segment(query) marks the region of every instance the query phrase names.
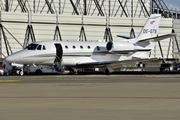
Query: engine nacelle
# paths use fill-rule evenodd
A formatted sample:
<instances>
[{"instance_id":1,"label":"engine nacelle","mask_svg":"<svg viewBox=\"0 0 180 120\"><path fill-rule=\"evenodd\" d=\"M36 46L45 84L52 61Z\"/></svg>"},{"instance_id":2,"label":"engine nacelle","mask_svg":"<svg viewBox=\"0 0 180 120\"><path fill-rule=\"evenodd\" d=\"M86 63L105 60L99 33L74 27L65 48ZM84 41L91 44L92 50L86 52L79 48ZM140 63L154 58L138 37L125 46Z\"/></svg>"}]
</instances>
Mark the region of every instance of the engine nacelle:
<instances>
[{"instance_id":1,"label":"engine nacelle","mask_svg":"<svg viewBox=\"0 0 180 120\"><path fill-rule=\"evenodd\" d=\"M110 52L122 52L120 51L128 53L129 52L133 52L134 50L134 45L132 43L124 42L117 42L109 41L106 45L106 49Z\"/></svg>"}]
</instances>

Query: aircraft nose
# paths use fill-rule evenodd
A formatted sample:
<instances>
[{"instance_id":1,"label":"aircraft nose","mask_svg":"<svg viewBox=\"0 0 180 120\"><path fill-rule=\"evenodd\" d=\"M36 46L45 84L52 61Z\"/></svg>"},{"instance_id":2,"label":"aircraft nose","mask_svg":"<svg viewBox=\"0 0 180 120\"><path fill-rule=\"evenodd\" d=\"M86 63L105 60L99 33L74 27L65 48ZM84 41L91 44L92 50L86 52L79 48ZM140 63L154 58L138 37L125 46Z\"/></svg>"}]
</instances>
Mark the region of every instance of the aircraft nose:
<instances>
[{"instance_id":1,"label":"aircraft nose","mask_svg":"<svg viewBox=\"0 0 180 120\"><path fill-rule=\"evenodd\" d=\"M9 56L8 56L4 58L4 61L8 63L11 63L12 62L12 58Z\"/></svg>"},{"instance_id":2,"label":"aircraft nose","mask_svg":"<svg viewBox=\"0 0 180 120\"><path fill-rule=\"evenodd\" d=\"M18 61L17 57L14 56L14 55L10 55L4 58L4 60L5 62L10 63L17 62Z\"/></svg>"}]
</instances>

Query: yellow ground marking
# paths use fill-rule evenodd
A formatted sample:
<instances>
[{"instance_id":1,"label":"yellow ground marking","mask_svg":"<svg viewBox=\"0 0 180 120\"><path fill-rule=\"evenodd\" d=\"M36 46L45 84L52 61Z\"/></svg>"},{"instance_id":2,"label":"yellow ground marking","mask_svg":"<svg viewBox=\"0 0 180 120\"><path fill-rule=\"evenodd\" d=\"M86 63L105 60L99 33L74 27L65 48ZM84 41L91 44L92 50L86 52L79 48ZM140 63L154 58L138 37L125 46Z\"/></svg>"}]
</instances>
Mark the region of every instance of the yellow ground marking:
<instances>
[{"instance_id":1,"label":"yellow ground marking","mask_svg":"<svg viewBox=\"0 0 180 120\"><path fill-rule=\"evenodd\" d=\"M0 80L0 83L11 83L16 82L20 82L22 80Z\"/></svg>"}]
</instances>

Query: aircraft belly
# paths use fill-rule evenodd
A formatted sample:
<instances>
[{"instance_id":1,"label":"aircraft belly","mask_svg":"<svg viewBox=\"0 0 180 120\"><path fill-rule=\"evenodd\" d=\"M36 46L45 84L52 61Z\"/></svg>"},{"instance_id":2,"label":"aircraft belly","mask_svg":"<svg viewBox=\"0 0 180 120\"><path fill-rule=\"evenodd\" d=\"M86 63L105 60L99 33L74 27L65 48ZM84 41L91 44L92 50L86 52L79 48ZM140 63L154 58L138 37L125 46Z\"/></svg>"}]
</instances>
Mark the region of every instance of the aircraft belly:
<instances>
[{"instance_id":1,"label":"aircraft belly","mask_svg":"<svg viewBox=\"0 0 180 120\"><path fill-rule=\"evenodd\" d=\"M53 64L54 60L54 57L38 57L40 58L34 57L30 57L32 58L23 58L19 59L19 63L23 63L22 62L25 64L45 64L50 65L48 64Z\"/></svg>"},{"instance_id":2,"label":"aircraft belly","mask_svg":"<svg viewBox=\"0 0 180 120\"><path fill-rule=\"evenodd\" d=\"M79 63L84 62L93 62L95 61L90 58L92 57L86 57L80 56L82 57L77 57L73 56L75 57L67 56L69 57L63 57L63 61L62 64L65 65L71 66L75 66Z\"/></svg>"},{"instance_id":3,"label":"aircraft belly","mask_svg":"<svg viewBox=\"0 0 180 120\"><path fill-rule=\"evenodd\" d=\"M42 58L38 60L37 59L37 63L39 63L40 65L40 63L44 65L50 65L54 64L54 61L55 57L44 57Z\"/></svg>"},{"instance_id":4,"label":"aircraft belly","mask_svg":"<svg viewBox=\"0 0 180 120\"><path fill-rule=\"evenodd\" d=\"M130 54L125 54L127 55L121 54L123 55L119 54L103 54L105 55L100 55L92 56L92 59L96 61L110 61L119 60L120 61L126 59L131 59L132 58Z\"/></svg>"}]
</instances>

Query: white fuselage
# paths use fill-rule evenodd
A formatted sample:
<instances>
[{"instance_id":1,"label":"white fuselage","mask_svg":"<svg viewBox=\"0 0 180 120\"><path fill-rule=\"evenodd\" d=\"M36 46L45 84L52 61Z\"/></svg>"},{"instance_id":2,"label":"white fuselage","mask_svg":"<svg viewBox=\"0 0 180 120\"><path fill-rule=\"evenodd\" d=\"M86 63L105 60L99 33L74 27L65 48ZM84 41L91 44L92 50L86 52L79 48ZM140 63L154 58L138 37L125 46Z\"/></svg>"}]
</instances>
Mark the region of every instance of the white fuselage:
<instances>
[{"instance_id":1,"label":"white fuselage","mask_svg":"<svg viewBox=\"0 0 180 120\"><path fill-rule=\"evenodd\" d=\"M131 43L127 41L122 42L118 42L119 46L117 47L123 47L121 48L123 49L114 47L114 51L111 51L107 50L107 42L94 42L78 41L73 42L67 41L39 41L31 44L37 44L36 48L31 47L27 48L24 49L9 56L5 58L6 61L10 63L31 64L50 65L54 64L55 60L57 57L61 59L61 65L66 66L76 66L77 64L90 63L100 62L113 61L129 60L132 59L132 54L134 54L134 45ZM37 45L41 45L40 49ZM58 45L57 49L56 45ZM115 52L118 51L118 53Z\"/></svg>"},{"instance_id":2,"label":"white fuselage","mask_svg":"<svg viewBox=\"0 0 180 120\"><path fill-rule=\"evenodd\" d=\"M111 68L120 67L117 65L127 62L137 62L141 60L149 60L149 53L155 46L155 42L165 39L172 36L171 34L161 35L163 36L158 36L158 32L161 15L159 14L152 14L147 20L144 26L140 32L137 38L131 39L126 39L121 41L115 40L117 41L100 42L74 41L76 42L68 41L40 41L32 43L24 49L13 54L5 58L5 62L11 63L43 65L55 65L66 66L74 68L77 67L85 68L90 67L105 67L111 72Z\"/></svg>"}]
</instances>

